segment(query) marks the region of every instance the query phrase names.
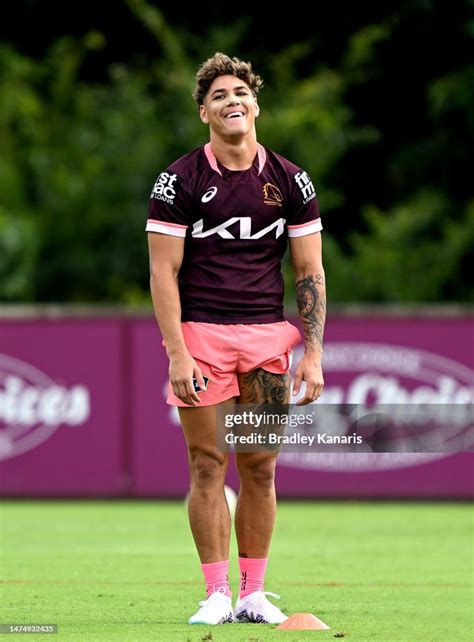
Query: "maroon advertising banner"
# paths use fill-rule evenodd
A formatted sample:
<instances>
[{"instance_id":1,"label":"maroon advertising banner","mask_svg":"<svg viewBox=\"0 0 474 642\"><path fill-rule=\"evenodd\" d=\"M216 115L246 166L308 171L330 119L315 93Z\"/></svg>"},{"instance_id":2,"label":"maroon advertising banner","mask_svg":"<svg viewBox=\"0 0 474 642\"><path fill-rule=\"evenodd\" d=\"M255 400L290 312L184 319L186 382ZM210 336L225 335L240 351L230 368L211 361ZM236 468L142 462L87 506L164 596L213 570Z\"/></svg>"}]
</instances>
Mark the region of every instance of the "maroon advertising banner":
<instances>
[{"instance_id":1,"label":"maroon advertising banner","mask_svg":"<svg viewBox=\"0 0 474 642\"><path fill-rule=\"evenodd\" d=\"M32 496L113 495L123 490L124 375L122 327L120 322L111 320L44 320L9 320L0 322L0 492L5 495L25 495Z\"/></svg>"},{"instance_id":2,"label":"maroon advertising banner","mask_svg":"<svg viewBox=\"0 0 474 642\"><path fill-rule=\"evenodd\" d=\"M391 404L423 403L428 404L472 404L474 397L472 322L471 318L359 318L335 317L327 323L324 359L325 389L319 403L364 405L368 403ZM279 497L326 498L346 497L405 498L465 498L473 496L473 453L384 453L348 453L328 452L318 453L302 451L281 453L279 457L277 477ZM188 489L185 449L176 410L163 404L166 387L166 366L162 371L163 350L153 337L158 331L146 321L134 326L134 348L140 356L140 371L143 377L134 391L136 437L134 455L133 492L140 495L183 495ZM238 490L238 481L234 467L230 467L228 484ZM293 364L297 364L304 350L301 345L295 349ZM161 382L159 391L156 384L157 375Z\"/></svg>"},{"instance_id":3,"label":"maroon advertising banner","mask_svg":"<svg viewBox=\"0 0 474 642\"><path fill-rule=\"evenodd\" d=\"M8 319L0 321L0 492L5 496L93 496L183 497L188 489L187 455L176 409L165 403L168 363L154 319L118 317L107 319ZM412 403L447 409L472 407L474 396L474 366L472 317L384 317L333 315L327 322L324 358L325 390L318 404L340 407L351 406L363 409L374 403L403 407ZM280 453L277 474L278 495L283 498L471 498L473 493L473 455L465 441L462 448L437 449L432 452L314 451L302 449ZM228 484L237 490L239 485L234 466L230 466ZM294 351L293 368L302 354L302 345ZM443 423L442 413L432 421Z\"/></svg>"}]
</instances>

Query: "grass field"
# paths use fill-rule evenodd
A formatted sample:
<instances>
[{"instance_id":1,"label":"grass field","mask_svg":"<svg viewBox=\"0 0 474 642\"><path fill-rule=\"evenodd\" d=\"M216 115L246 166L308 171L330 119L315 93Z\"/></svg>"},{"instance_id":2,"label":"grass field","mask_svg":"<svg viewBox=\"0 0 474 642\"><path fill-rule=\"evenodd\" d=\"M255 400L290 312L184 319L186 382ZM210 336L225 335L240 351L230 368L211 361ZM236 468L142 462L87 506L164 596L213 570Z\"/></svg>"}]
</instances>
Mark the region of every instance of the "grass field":
<instances>
[{"instance_id":1,"label":"grass field","mask_svg":"<svg viewBox=\"0 0 474 642\"><path fill-rule=\"evenodd\" d=\"M278 605L287 612L312 612L332 628L328 631L278 631L267 625L236 624L217 627L190 626L185 623L204 597L201 574L182 502L92 502L12 501L1 504L1 570L0 623L59 624L59 636L36 635L34 639L93 641L125 640L131 641L268 641L328 640L343 637L351 642L398 640L406 642L470 642L474 639L472 627L472 511L468 504L429 503L280 503L265 587L283 596ZM236 591L238 572L234 540L231 557L231 582Z\"/></svg>"}]
</instances>

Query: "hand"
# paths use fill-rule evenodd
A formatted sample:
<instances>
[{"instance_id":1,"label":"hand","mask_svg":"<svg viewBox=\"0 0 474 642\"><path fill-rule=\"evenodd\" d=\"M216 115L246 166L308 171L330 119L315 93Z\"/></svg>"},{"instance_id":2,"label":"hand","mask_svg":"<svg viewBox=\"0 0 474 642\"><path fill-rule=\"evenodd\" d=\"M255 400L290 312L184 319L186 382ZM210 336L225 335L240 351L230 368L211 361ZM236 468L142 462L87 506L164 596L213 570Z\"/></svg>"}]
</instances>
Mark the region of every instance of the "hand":
<instances>
[{"instance_id":1,"label":"hand","mask_svg":"<svg viewBox=\"0 0 474 642\"><path fill-rule=\"evenodd\" d=\"M188 405L197 406L200 401L198 394L194 389L192 378L195 377L201 390L206 390L206 385L203 379L201 370L191 355L188 352L175 355L170 357L169 376L172 388L175 395L181 400Z\"/></svg>"},{"instance_id":2,"label":"hand","mask_svg":"<svg viewBox=\"0 0 474 642\"><path fill-rule=\"evenodd\" d=\"M297 406L306 405L319 398L322 392L324 385L324 381L320 362L321 356L319 352L307 352L302 359L297 367L293 389L293 395L298 395L303 380L306 384L306 390L304 396L297 402Z\"/></svg>"}]
</instances>

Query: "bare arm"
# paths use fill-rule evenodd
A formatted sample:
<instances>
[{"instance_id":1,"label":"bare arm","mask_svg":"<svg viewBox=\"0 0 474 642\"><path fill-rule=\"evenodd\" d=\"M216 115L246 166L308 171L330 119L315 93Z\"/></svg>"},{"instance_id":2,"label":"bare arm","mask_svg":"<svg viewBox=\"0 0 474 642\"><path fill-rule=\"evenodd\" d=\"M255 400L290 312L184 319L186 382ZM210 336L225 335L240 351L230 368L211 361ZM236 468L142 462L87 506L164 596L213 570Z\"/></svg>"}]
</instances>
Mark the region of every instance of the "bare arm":
<instances>
[{"instance_id":1,"label":"bare arm","mask_svg":"<svg viewBox=\"0 0 474 642\"><path fill-rule=\"evenodd\" d=\"M296 296L299 313L303 324L305 340L305 354L297 368L293 394L298 394L302 381L306 381L306 390L305 395L297 404L304 405L318 398L322 391L324 384L321 366L326 309L325 277L322 261L322 244L320 232L301 237L290 238L290 247L296 282Z\"/></svg>"},{"instance_id":2,"label":"bare arm","mask_svg":"<svg viewBox=\"0 0 474 642\"><path fill-rule=\"evenodd\" d=\"M150 263L150 288L155 316L161 331L170 363L169 374L174 393L187 404L196 405L199 401L199 397L194 390L192 379L195 376L201 388L205 388L201 371L187 349L184 339L181 326L181 306L178 285L178 274L182 263L184 250L184 238L156 233L148 233L148 239Z\"/></svg>"}]
</instances>

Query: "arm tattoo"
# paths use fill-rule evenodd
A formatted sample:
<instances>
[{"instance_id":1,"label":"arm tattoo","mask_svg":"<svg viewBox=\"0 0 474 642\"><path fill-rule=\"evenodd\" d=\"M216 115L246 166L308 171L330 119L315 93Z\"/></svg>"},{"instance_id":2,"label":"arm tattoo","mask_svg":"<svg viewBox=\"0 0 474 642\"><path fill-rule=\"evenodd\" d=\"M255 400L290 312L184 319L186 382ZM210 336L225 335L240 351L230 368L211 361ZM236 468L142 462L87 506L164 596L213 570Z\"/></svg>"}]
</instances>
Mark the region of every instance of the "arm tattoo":
<instances>
[{"instance_id":1,"label":"arm tattoo","mask_svg":"<svg viewBox=\"0 0 474 642\"><path fill-rule=\"evenodd\" d=\"M304 328L305 338L305 351L319 350L322 351L323 338L326 310L325 284L322 274L309 274L296 282L296 292L297 304Z\"/></svg>"}]
</instances>

